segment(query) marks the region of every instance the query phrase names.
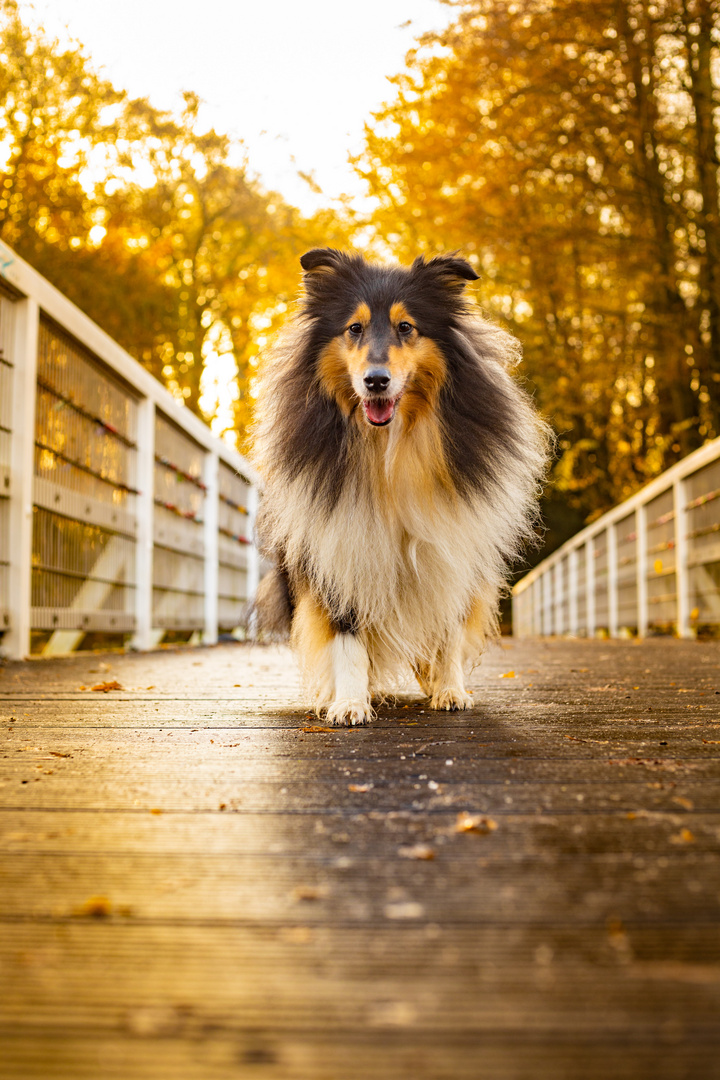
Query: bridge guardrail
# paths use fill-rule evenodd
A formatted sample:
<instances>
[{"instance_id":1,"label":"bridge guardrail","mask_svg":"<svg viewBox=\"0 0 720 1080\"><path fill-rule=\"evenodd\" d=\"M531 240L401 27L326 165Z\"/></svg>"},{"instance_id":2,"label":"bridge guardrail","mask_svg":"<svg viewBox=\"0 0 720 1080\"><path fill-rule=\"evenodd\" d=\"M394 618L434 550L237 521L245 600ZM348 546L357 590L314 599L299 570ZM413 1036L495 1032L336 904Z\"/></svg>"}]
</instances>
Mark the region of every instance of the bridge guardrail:
<instances>
[{"instance_id":1,"label":"bridge guardrail","mask_svg":"<svg viewBox=\"0 0 720 1080\"><path fill-rule=\"evenodd\" d=\"M519 635L645 636L652 633L672 633L685 638L699 634L720 635L720 438L698 449L573 537L520 580L513 588L513 633Z\"/></svg>"},{"instance_id":2,"label":"bridge guardrail","mask_svg":"<svg viewBox=\"0 0 720 1080\"><path fill-rule=\"evenodd\" d=\"M219 439L120 346L8 247L0 242L0 654L10 658L67 652L92 639L88 635L108 635L142 649L152 648L170 634L210 643L240 624L258 583L259 557L252 541L258 481L245 458Z\"/></svg>"}]
</instances>

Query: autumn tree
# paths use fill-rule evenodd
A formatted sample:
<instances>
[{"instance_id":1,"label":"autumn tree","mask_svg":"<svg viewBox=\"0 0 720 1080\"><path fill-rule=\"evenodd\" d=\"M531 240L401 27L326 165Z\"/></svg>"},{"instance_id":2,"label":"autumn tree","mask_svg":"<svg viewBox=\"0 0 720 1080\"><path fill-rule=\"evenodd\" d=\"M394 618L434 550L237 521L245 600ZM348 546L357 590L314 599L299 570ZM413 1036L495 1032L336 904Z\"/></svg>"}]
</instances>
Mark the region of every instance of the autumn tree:
<instances>
[{"instance_id":1,"label":"autumn tree","mask_svg":"<svg viewBox=\"0 0 720 1080\"><path fill-rule=\"evenodd\" d=\"M395 82L396 96L366 129L366 149L356 163L376 201L375 226L388 244L408 258L419 251L462 248L482 274L480 301L509 324L525 344L525 372L560 436L555 491L585 516L602 511L708 438L719 433L720 264L716 142L718 4L710 0L456 0L457 20L443 33L427 36Z\"/></svg>"},{"instance_id":2,"label":"autumn tree","mask_svg":"<svg viewBox=\"0 0 720 1080\"><path fill-rule=\"evenodd\" d=\"M188 92L179 115L158 111L147 100L133 100L96 74L81 46L65 47L24 26L14 0L0 0L0 236L74 301L193 410L211 421L212 403L204 414L203 382L207 357L213 351L231 355L236 366L234 424L241 437L251 412L250 388L259 351L297 289L301 251L321 243L345 244L348 234L325 213L308 220L253 178L241 145L202 125L198 96Z\"/></svg>"}]
</instances>

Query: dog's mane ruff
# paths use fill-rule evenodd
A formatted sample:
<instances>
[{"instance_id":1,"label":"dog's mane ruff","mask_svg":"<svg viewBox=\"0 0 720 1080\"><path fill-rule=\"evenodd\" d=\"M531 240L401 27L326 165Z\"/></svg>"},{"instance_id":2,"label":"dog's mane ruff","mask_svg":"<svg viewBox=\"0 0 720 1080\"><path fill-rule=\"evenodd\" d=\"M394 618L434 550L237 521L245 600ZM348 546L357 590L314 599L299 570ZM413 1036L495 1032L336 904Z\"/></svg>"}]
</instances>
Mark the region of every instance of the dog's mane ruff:
<instances>
[{"instance_id":1,"label":"dog's mane ruff","mask_svg":"<svg viewBox=\"0 0 720 1080\"><path fill-rule=\"evenodd\" d=\"M537 416L528 395L507 373L519 358L519 344L508 334L462 305L434 340L446 358L448 375L436 410L408 430L400 411L389 428L371 429L344 415L334 400L323 394L316 374L317 326L304 309L280 339L261 376L252 458L266 485L258 524L262 550L284 566L293 582L306 581L334 620L343 620L351 611L371 647L377 681L402 661L432 660L438 643L453 633L477 600L484 611L480 638L496 633L498 600L505 587L510 565L535 538L537 499L548 456L549 429Z\"/></svg>"}]
</instances>

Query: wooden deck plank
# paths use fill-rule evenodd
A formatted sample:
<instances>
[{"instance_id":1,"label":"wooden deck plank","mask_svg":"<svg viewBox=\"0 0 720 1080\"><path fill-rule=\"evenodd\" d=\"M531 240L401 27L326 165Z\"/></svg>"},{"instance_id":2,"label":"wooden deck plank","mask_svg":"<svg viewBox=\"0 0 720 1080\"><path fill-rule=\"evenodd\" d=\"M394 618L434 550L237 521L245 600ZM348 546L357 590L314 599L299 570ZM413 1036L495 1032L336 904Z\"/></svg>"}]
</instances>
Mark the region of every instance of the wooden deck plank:
<instances>
[{"instance_id":1,"label":"wooden deck plank","mask_svg":"<svg viewBox=\"0 0 720 1080\"><path fill-rule=\"evenodd\" d=\"M0 668L0 725L6 734L0 758L0 1036L3 1080L150 1078L181 1080L265 1077L290 1080L496 1077L501 1080L720 1078L720 645L658 640L643 642L522 642L491 652L474 681L476 707L463 716L433 714L407 695L397 706L380 706L375 724L358 731L309 732L294 671L283 648L228 647L140 656L86 657ZM462 811L492 819L482 832L457 831ZM116 679L126 689L102 693L78 688Z\"/></svg>"}]
</instances>

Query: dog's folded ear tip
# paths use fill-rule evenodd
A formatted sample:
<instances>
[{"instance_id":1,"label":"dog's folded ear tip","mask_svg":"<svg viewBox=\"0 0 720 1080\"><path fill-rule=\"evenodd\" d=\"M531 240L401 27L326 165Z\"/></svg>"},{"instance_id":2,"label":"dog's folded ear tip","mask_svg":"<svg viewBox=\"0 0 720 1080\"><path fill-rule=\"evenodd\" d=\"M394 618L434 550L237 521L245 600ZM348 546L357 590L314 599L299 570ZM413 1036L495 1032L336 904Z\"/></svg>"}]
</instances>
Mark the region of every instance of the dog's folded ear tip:
<instances>
[{"instance_id":1,"label":"dog's folded ear tip","mask_svg":"<svg viewBox=\"0 0 720 1080\"><path fill-rule=\"evenodd\" d=\"M480 276L469 263L467 263L463 260L456 260L462 264L462 268L458 271L461 277L462 277L466 280L471 281L479 280Z\"/></svg>"},{"instance_id":2,"label":"dog's folded ear tip","mask_svg":"<svg viewBox=\"0 0 720 1080\"><path fill-rule=\"evenodd\" d=\"M302 269L306 272L310 272L321 267L332 268L336 266L340 257L340 252L331 248L313 248L300 257L300 262Z\"/></svg>"},{"instance_id":3,"label":"dog's folded ear tip","mask_svg":"<svg viewBox=\"0 0 720 1080\"><path fill-rule=\"evenodd\" d=\"M424 269L448 279L461 279L465 281L472 281L479 280L480 275L474 269L469 262L456 253L434 256L428 259L421 256L416 259L413 268Z\"/></svg>"}]
</instances>

